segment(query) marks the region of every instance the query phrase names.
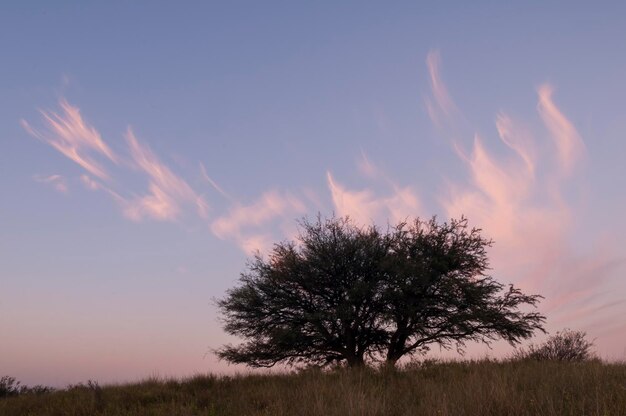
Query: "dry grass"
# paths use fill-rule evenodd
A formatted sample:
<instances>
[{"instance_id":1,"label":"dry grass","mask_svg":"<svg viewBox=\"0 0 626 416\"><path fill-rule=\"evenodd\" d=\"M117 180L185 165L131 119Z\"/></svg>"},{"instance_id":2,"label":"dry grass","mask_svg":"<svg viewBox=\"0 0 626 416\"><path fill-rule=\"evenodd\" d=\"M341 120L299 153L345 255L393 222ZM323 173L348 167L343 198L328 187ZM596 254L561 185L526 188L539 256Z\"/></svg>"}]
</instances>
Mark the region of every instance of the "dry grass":
<instances>
[{"instance_id":1,"label":"dry grass","mask_svg":"<svg viewBox=\"0 0 626 416\"><path fill-rule=\"evenodd\" d=\"M149 380L136 384L103 386L80 386L48 394L37 395L31 394L0 400L0 416L50 415L68 416L91 415L238 415L456 415L626 415L626 363L610 364L596 360L582 363L568 363L525 361L500 363L491 361L438 363L409 368L399 371L378 371L370 370L325 372L305 371L295 374L273 375L252 375L231 377L199 376L184 380Z\"/></svg>"}]
</instances>

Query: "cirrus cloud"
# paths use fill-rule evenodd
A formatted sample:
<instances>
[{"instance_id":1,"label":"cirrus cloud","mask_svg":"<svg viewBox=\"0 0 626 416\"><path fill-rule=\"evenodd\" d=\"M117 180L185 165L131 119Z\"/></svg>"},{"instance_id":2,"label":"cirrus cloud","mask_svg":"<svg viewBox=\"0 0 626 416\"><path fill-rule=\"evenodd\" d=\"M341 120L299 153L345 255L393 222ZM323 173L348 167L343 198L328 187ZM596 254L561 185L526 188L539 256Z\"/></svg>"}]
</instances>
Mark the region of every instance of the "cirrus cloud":
<instances>
[{"instance_id":1,"label":"cirrus cloud","mask_svg":"<svg viewBox=\"0 0 626 416\"><path fill-rule=\"evenodd\" d=\"M470 152L458 141L458 126L466 123L448 92L439 73L439 55L435 54L436 61L429 58L433 101L427 109L434 124L443 131L456 131L451 144L464 165L468 174L466 180L448 181L439 199L447 217L466 216L496 242L490 253L494 269L503 280L513 282L525 289L543 294L547 298L541 307L552 317L558 317L555 322L581 325L583 329L593 328L583 318L586 310L608 316L624 306L609 295L597 300L596 295L605 288L623 262L623 258L610 243L601 245L603 235L597 236L587 249L574 248L571 243L581 224L576 221L582 214L580 187L571 187L583 174L582 168L587 157L584 141L572 122L554 101L554 88L546 83L537 89L537 111L546 132L535 132L505 112L498 114L495 121L498 138L508 151L503 154L492 150L488 140L475 134ZM547 142L540 141L538 137L547 137Z\"/></svg>"},{"instance_id":2,"label":"cirrus cloud","mask_svg":"<svg viewBox=\"0 0 626 416\"><path fill-rule=\"evenodd\" d=\"M33 136L48 144L95 176L105 180L109 176L105 168L93 157L92 153L117 164L117 156L103 140L99 132L83 119L78 108L73 106L62 98L59 103L62 112L58 113L51 111L40 111L47 129L43 131L34 128L25 120L20 121L24 129Z\"/></svg>"},{"instance_id":3,"label":"cirrus cloud","mask_svg":"<svg viewBox=\"0 0 626 416\"><path fill-rule=\"evenodd\" d=\"M120 206L125 217L138 222L146 218L161 221L175 221L182 215L184 206L192 206L201 218L207 218L208 204L203 197L198 193L181 177L177 175L155 155L147 145L139 141L130 128L125 135L128 147L127 163L120 164L120 156L113 151L95 128L84 120L79 109L69 104L64 98L59 101L61 112L41 111L44 129L37 129L25 120L21 120L21 125L32 136L46 143L83 168L87 172L80 175L80 181L90 190L104 190ZM128 165L148 177L147 189L138 194L112 179L111 171L119 171ZM67 192L67 186L64 179L57 175L45 178L35 177L39 182L52 183L60 192Z\"/></svg>"},{"instance_id":4,"label":"cirrus cloud","mask_svg":"<svg viewBox=\"0 0 626 416\"><path fill-rule=\"evenodd\" d=\"M129 219L137 221L146 217L160 221L175 220L180 216L183 203L195 206L198 215L202 218L207 218L208 204L204 198L193 190L185 180L173 173L171 169L160 161L147 145L140 143L129 127L125 135L128 143L133 164L138 169L149 177L148 193L141 196L137 196L128 200L124 209L124 213Z\"/></svg>"},{"instance_id":5,"label":"cirrus cloud","mask_svg":"<svg viewBox=\"0 0 626 416\"><path fill-rule=\"evenodd\" d=\"M307 206L302 199L289 193L283 193L273 190L264 193L255 201L247 205L236 203L228 213L217 218L210 225L211 230L218 238L234 240L247 254L252 254L257 251L267 251L271 246L275 233L267 229L267 224L273 221L293 221L294 217L304 215L307 211Z\"/></svg>"},{"instance_id":6,"label":"cirrus cloud","mask_svg":"<svg viewBox=\"0 0 626 416\"><path fill-rule=\"evenodd\" d=\"M42 183L50 185L57 191L61 193L68 193L69 190L65 179L62 175L54 174L46 176L38 175L34 175L33 178L36 182Z\"/></svg>"}]
</instances>

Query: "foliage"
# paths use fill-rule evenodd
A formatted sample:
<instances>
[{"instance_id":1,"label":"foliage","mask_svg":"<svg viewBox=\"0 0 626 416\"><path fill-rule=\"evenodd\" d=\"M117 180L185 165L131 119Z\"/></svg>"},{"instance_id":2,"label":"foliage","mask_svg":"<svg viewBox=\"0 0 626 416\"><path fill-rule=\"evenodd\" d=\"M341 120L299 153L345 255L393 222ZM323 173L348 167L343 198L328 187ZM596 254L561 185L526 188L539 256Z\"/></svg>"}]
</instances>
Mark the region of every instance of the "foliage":
<instances>
[{"instance_id":1,"label":"foliage","mask_svg":"<svg viewBox=\"0 0 626 416\"><path fill-rule=\"evenodd\" d=\"M268 262L258 256L250 263L248 272L241 275L241 286L230 291L227 298L218 303L225 316L225 331L251 340L239 347L227 346L218 352L218 356L232 362L247 363L253 366L271 366L280 361L325 364L346 360L351 365L363 364L365 354L385 342L386 332L380 324L384 310L385 264L390 248L390 241L374 227L357 228L346 219L334 219L323 222L319 218L316 223L304 222L298 246L292 242L276 244Z\"/></svg>"},{"instance_id":2,"label":"foliage","mask_svg":"<svg viewBox=\"0 0 626 416\"><path fill-rule=\"evenodd\" d=\"M463 218L439 225L434 218L427 222L418 220L411 224L402 223L396 226L391 236L393 242L389 260L389 285L385 294L387 313L384 320L391 325L385 347L387 361L394 364L401 356L427 351L432 343L448 349L454 345L460 352L466 341L480 341L488 343L498 338L503 338L513 345L531 336L534 330L543 330L542 325L545 319L541 314L534 312L522 312L518 308L524 304L535 306L541 296L526 295L511 285L506 288L485 273L490 270L486 250L493 243L480 235L481 229L469 228L467 219Z\"/></svg>"},{"instance_id":3,"label":"foliage","mask_svg":"<svg viewBox=\"0 0 626 416\"><path fill-rule=\"evenodd\" d=\"M592 350L593 342L586 339L586 333L581 331L574 331L566 329L550 337L542 344L537 346L532 344L526 349L520 349L515 352L514 358L519 359L529 359L541 361L559 361L578 362L590 360L596 358Z\"/></svg>"},{"instance_id":4,"label":"foliage","mask_svg":"<svg viewBox=\"0 0 626 416\"><path fill-rule=\"evenodd\" d=\"M256 367L271 367L277 363L325 365L342 362L352 367L361 366L365 361L383 359L392 367L401 357L427 351L432 344L461 350L466 341L489 342L501 337L514 345L541 329L544 317L536 312L523 312L519 308L526 305L535 306L541 296L524 294L512 286L506 288L489 276L486 249L492 242L482 237L479 229L469 228L465 218L439 224L435 219L398 224L382 233L376 226L358 227L347 218L320 219L314 222L303 219L298 241L277 243L267 260L258 255L249 263L248 270L241 275L239 286L229 291L226 297L217 303L224 317L225 331L247 340L239 346L228 345L217 351L219 357L234 363L243 363Z\"/></svg>"}]
</instances>

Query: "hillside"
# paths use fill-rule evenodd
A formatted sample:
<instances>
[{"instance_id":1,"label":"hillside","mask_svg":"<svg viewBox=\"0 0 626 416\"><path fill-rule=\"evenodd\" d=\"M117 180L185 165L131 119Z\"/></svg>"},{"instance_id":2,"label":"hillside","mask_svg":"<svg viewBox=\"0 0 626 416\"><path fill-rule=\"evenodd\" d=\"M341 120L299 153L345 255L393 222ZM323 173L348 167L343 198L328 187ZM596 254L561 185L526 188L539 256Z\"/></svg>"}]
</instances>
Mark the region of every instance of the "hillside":
<instances>
[{"instance_id":1,"label":"hillside","mask_svg":"<svg viewBox=\"0 0 626 416\"><path fill-rule=\"evenodd\" d=\"M626 363L604 363L598 360L575 364L530 361L510 362L487 361L428 363L395 371L358 370L325 372L313 370L277 375L242 375L233 377L201 375L181 381L152 379L134 384L99 386L93 382L46 394L27 394L0 400L0 416L50 415L60 416L105 415L165 415L169 416L210 415L482 415L626 415Z\"/></svg>"}]
</instances>

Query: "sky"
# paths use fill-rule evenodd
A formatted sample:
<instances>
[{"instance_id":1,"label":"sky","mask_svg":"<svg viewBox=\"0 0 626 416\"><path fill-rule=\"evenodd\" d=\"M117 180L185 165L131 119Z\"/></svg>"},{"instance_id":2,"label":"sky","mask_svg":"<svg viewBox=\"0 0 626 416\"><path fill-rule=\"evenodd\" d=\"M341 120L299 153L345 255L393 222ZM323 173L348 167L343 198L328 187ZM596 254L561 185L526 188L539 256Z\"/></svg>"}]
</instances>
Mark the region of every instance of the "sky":
<instances>
[{"instance_id":1,"label":"sky","mask_svg":"<svg viewBox=\"0 0 626 416\"><path fill-rule=\"evenodd\" d=\"M323 2L58 2L16 1L0 5L0 371L27 384L65 385L82 381L121 382L152 376L188 376L196 373L244 371L217 360L210 350L236 340L223 332L215 304L234 285L255 249L266 254L274 242L295 238L296 220L306 215L350 215L357 223L384 225L411 217L449 219L464 215L496 243L489 252L494 279L545 296L538 309L548 317L546 328L552 334L565 328L586 331L603 359L626 359L626 221L622 215L626 200L626 52L626 7L623 2L519 2ZM498 343L492 350L472 346L467 354L506 356L513 348Z\"/></svg>"}]
</instances>

